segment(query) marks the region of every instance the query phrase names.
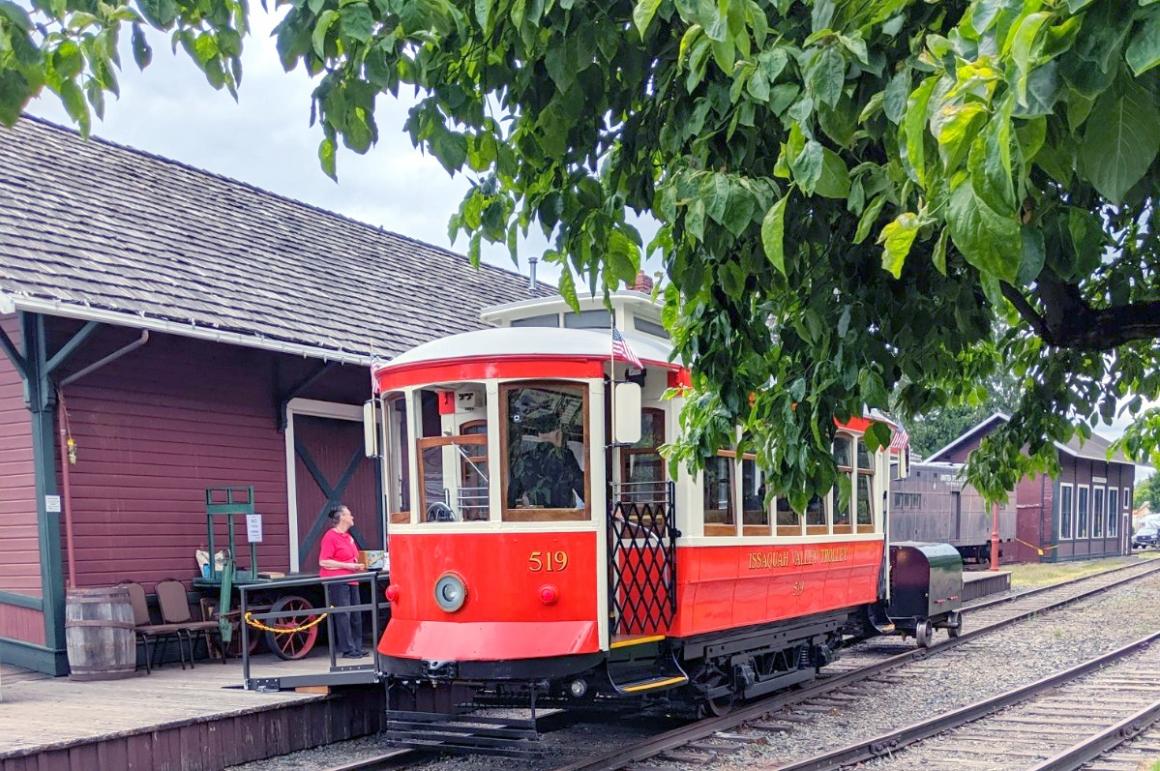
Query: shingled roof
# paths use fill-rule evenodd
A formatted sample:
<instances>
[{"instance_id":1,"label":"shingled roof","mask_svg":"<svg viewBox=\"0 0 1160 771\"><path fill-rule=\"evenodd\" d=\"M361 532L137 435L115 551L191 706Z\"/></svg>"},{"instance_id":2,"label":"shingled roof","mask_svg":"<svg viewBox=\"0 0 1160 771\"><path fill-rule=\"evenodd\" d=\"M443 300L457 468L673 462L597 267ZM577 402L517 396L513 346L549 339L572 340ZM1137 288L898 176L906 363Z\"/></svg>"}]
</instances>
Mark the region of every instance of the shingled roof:
<instances>
[{"instance_id":1,"label":"shingled roof","mask_svg":"<svg viewBox=\"0 0 1160 771\"><path fill-rule=\"evenodd\" d=\"M86 141L73 131L27 116L12 129L0 129L0 313L24 310L116 323L355 363L368 362L372 353L386 358L437 337L484 327L478 316L483 307L555 292L541 284L533 294L520 274L486 265L475 270L464 256L186 165L95 138Z\"/></svg>"}]
</instances>

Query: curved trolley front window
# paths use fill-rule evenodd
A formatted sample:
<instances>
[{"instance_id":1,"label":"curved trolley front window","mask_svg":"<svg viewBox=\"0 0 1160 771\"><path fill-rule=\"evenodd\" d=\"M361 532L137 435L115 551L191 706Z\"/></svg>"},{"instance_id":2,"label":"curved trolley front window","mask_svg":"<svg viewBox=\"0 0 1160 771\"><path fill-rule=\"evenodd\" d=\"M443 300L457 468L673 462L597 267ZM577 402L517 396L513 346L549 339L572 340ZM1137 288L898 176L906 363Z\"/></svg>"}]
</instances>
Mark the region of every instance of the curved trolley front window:
<instances>
[{"instance_id":1,"label":"curved trolley front window","mask_svg":"<svg viewBox=\"0 0 1160 771\"><path fill-rule=\"evenodd\" d=\"M587 461L589 442L587 420L587 392L583 386L551 383L505 385L501 394L503 452L506 464L503 495L504 503L503 519L507 521L579 520L588 518L587 502L588 498Z\"/></svg>"}]
</instances>

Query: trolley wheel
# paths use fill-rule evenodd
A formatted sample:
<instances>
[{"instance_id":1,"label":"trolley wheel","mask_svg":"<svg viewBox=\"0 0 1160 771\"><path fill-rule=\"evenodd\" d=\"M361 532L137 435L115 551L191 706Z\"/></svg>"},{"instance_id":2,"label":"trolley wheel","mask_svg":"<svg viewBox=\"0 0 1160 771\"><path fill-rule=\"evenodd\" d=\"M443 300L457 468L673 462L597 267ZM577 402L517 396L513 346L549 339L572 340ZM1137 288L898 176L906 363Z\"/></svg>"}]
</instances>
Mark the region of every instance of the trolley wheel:
<instances>
[{"instance_id":1,"label":"trolley wheel","mask_svg":"<svg viewBox=\"0 0 1160 771\"><path fill-rule=\"evenodd\" d=\"M949 614L947 630L950 638L958 638L962 632L962 616L960 611L953 611Z\"/></svg>"},{"instance_id":2,"label":"trolley wheel","mask_svg":"<svg viewBox=\"0 0 1160 771\"><path fill-rule=\"evenodd\" d=\"M730 690L711 698L706 695L700 697L697 711L699 717L718 716L724 716L732 711L736 695L732 688L732 679L727 672L718 667L712 662L705 662L691 678L694 684L704 691L715 690L728 685Z\"/></svg>"},{"instance_id":3,"label":"trolley wheel","mask_svg":"<svg viewBox=\"0 0 1160 771\"><path fill-rule=\"evenodd\" d=\"M919 647L924 648L929 648L933 640L933 625L927 620L922 620L916 625L915 634L916 641Z\"/></svg>"},{"instance_id":4,"label":"trolley wheel","mask_svg":"<svg viewBox=\"0 0 1160 771\"><path fill-rule=\"evenodd\" d=\"M273 633L268 631L264 633L267 645L278 657L287 660L303 659L312 649L319 635L318 624L302 630ZM286 595L276 600L271 608L271 614L283 611L299 611L312 609L313 605L303 597L295 595ZM301 627L315 620L317 616L273 617L268 625L276 628L295 629Z\"/></svg>"}]
</instances>

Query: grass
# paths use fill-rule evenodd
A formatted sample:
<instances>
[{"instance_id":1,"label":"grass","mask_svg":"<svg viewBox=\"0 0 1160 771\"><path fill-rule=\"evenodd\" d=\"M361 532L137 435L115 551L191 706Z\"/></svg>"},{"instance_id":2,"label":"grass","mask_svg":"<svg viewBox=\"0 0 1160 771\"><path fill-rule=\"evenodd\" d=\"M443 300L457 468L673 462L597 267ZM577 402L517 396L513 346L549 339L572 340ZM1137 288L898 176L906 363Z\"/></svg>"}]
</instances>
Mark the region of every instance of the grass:
<instances>
[{"instance_id":1,"label":"grass","mask_svg":"<svg viewBox=\"0 0 1160 771\"><path fill-rule=\"evenodd\" d=\"M1026 589L1052 584L1093 574L1154 558L1160 558L1160 552L1153 550L1134 555L1091 560L1081 560L1059 563L1020 564L1003 565L1001 569L1011 571L1011 585L1013 589ZM1160 771L1160 767L1151 770Z\"/></svg>"}]
</instances>

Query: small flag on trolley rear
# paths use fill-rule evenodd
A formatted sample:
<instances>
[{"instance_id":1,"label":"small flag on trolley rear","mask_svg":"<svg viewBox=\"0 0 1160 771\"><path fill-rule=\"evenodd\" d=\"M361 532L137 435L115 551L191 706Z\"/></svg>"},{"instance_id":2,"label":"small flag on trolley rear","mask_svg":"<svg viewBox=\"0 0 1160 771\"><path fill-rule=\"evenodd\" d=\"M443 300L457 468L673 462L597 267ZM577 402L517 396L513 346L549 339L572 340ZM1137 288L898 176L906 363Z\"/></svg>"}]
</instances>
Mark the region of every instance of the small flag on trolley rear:
<instances>
[{"instance_id":1,"label":"small flag on trolley rear","mask_svg":"<svg viewBox=\"0 0 1160 771\"><path fill-rule=\"evenodd\" d=\"M909 440L908 433L899 426L893 433L889 449L892 450L901 450L907 447Z\"/></svg>"},{"instance_id":2,"label":"small flag on trolley rear","mask_svg":"<svg viewBox=\"0 0 1160 771\"><path fill-rule=\"evenodd\" d=\"M614 358L620 358L628 363L633 367L637 369L644 369L643 364L615 326L612 326L612 352Z\"/></svg>"}]
</instances>

